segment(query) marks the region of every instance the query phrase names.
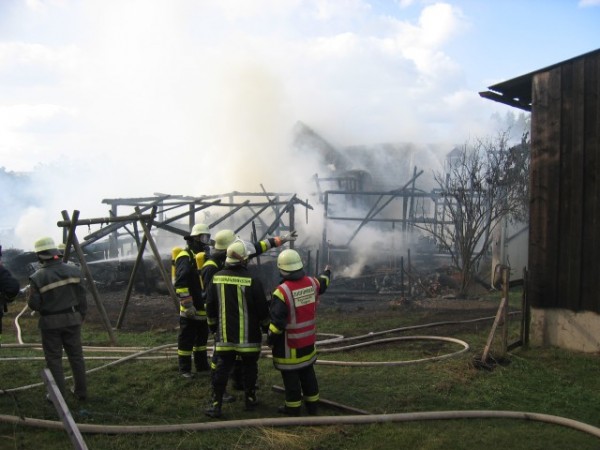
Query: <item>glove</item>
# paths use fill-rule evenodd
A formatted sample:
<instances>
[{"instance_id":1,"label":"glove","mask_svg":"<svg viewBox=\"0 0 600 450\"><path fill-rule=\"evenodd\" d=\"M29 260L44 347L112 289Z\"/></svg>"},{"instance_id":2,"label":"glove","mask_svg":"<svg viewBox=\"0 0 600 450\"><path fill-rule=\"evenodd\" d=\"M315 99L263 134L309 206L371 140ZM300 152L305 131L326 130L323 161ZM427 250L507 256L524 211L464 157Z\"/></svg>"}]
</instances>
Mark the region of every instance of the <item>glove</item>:
<instances>
[{"instance_id":1,"label":"glove","mask_svg":"<svg viewBox=\"0 0 600 450\"><path fill-rule=\"evenodd\" d=\"M29 285L28 285L21 289L17 295L18 297L22 297L26 299L29 299L31 290L31 286Z\"/></svg>"},{"instance_id":2,"label":"glove","mask_svg":"<svg viewBox=\"0 0 600 450\"><path fill-rule=\"evenodd\" d=\"M192 318L194 317L196 313L196 308L193 306L191 306L185 310L184 313L187 318Z\"/></svg>"},{"instance_id":3,"label":"glove","mask_svg":"<svg viewBox=\"0 0 600 450\"><path fill-rule=\"evenodd\" d=\"M269 330L267 334L267 337L266 342L268 347L271 348L272 348L274 343L273 340L273 333Z\"/></svg>"},{"instance_id":4,"label":"glove","mask_svg":"<svg viewBox=\"0 0 600 450\"><path fill-rule=\"evenodd\" d=\"M293 230L291 232L287 234L280 237L282 245L283 244L287 242L294 241L297 239L297 231Z\"/></svg>"},{"instance_id":5,"label":"glove","mask_svg":"<svg viewBox=\"0 0 600 450\"><path fill-rule=\"evenodd\" d=\"M269 329L267 336L267 345L269 348L273 348L273 347L283 336L283 334L278 334L274 333L270 330Z\"/></svg>"}]
</instances>

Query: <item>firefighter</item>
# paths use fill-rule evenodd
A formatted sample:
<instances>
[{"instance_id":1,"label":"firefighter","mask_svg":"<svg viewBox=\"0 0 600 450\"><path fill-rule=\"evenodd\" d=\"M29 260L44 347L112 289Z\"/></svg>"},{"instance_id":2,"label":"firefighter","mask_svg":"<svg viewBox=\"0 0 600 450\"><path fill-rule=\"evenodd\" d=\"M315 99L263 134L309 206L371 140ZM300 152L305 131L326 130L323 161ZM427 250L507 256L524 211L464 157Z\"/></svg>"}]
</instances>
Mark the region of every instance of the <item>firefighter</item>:
<instances>
[{"instance_id":1,"label":"firefighter","mask_svg":"<svg viewBox=\"0 0 600 450\"><path fill-rule=\"evenodd\" d=\"M77 266L63 263L54 240L49 237L43 237L34 242L34 250L41 265L39 269L30 276L30 292L27 304L34 311L39 312L38 326L40 330L43 349L47 366L52 374L63 397L65 393L65 381L62 361L63 347L67 355L74 381L72 392L78 400L83 401L87 398L87 386L85 366L81 338L81 327L87 311L86 290L82 282L81 271Z\"/></svg>"},{"instance_id":2,"label":"firefighter","mask_svg":"<svg viewBox=\"0 0 600 450\"><path fill-rule=\"evenodd\" d=\"M18 280L11 274L9 270L4 267L1 261L2 251L1 253L2 248L0 244L0 344L1 346L2 332L2 319L5 312L8 312L7 304L13 301L20 291L20 286Z\"/></svg>"},{"instance_id":3,"label":"firefighter","mask_svg":"<svg viewBox=\"0 0 600 450\"><path fill-rule=\"evenodd\" d=\"M302 397L309 415L317 415L317 403L319 399L319 389L314 367L317 357L316 344L316 311L319 301L319 295L325 292L330 282L331 270L328 264L318 277L310 277L305 275L300 255L294 249L286 249L278 255L277 264L283 280L273 293L270 308L270 323L268 332L267 343L272 350L273 364L281 373L285 390L285 404L279 408L278 412L292 416L300 416Z\"/></svg>"},{"instance_id":4,"label":"firefighter","mask_svg":"<svg viewBox=\"0 0 600 450\"><path fill-rule=\"evenodd\" d=\"M210 231L208 225L200 223L193 226L189 235L184 236L187 245L174 256L174 287L180 303L180 313L179 317L180 329L178 337L178 365L181 376L185 378L193 378L192 367L192 358L196 372L209 371L210 367L207 357L208 326L206 321L205 300L200 277L200 270L204 260L210 255Z\"/></svg>"},{"instance_id":5,"label":"firefighter","mask_svg":"<svg viewBox=\"0 0 600 450\"><path fill-rule=\"evenodd\" d=\"M201 271L201 275L204 287L208 289L214 274L224 268L227 248L235 241L239 239L233 230L226 229L217 232L215 236L214 251L210 258L207 259ZM288 242L296 241L297 237L297 231L293 231L282 236L278 236L253 243L246 243L246 246L250 248L248 258L251 259L273 248L281 246ZM243 390L244 388L241 376L241 365L238 359L234 365L233 378L233 385L235 390ZM228 402L236 399L225 393L225 397ZM211 360L211 366L214 371L216 363L216 359Z\"/></svg>"},{"instance_id":6,"label":"firefighter","mask_svg":"<svg viewBox=\"0 0 600 450\"><path fill-rule=\"evenodd\" d=\"M258 373L258 360L260 356L263 332L266 332L269 321L269 312L266 296L260 279L251 276L247 268L248 258L247 248L241 240L237 240L226 249L225 268L215 274L207 292L207 314L209 326L215 337L216 367L212 381L212 403L206 411L207 415L214 418L221 417L223 398L230 373L238 356L241 360L245 400L245 410L253 410L258 403L255 389Z\"/></svg>"},{"instance_id":7,"label":"firefighter","mask_svg":"<svg viewBox=\"0 0 600 450\"><path fill-rule=\"evenodd\" d=\"M207 259L201 271L201 276L205 289L207 289L211 281L214 274L218 271L223 269L226 257L226 251L229 245L240 238L232 230L225 229L217 232L215 236L214 251L212 255ZM285 235L266 239L258 242L250 243L246 242L247 247L251 247L247 258L251 259L273 248L279 247L288 242L296 241L297 237L297 231L292 231Z\"/></svg>"}]
</instances>

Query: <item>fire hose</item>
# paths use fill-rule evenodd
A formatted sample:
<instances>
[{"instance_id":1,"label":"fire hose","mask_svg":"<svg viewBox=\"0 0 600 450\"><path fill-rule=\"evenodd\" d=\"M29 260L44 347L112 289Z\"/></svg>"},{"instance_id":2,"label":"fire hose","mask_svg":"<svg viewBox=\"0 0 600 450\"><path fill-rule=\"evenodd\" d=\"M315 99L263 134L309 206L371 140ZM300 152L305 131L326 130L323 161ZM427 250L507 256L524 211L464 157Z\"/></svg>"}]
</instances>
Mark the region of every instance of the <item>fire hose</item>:
<instances>
[{"instance_id":1,"label":"fire hose","mask_svg":"<svg viewBox=\"0 0 600 450\"><path fill-rule=\"evenodd\" d=\"M193 423L145 425L114 425L76 424L81 433L98 434L128 434L165 433L187 431L204 431L251 427L315 426L350 424L366 424L442 420L469 419L517 419L541 422L564 426L593 435L600 438L600 429L591 425L558 416L530 412L508 411L490 411L467 410L463 411L444 411L340 416L319 416L251 419ZM0 422L33 427L59 430L63 429L63 422L6 415L0 415Z\"/></svg>"},{"instance_id":2,"label":"fire hose","mask_svg":"<svg viewBox=\"0 0 600 450\"><path fill-rule=\"evenodd\" d=\"M516 419L543 422L567 427L590 434L600 439L600 428L568 418L540 413L513 411L473 410L464 411L443 411L362 415L270 418L235 420L211 422L151 425L116 425L76 424L81 433L98 434L128 434L161 433L188 431L202 431L250 427L319 426L348 424L365 424L441 420L470 419ZM333 353L369 345L402 340L440 340L458 344L464 347L458 351L444 355L407 361L388 361L358 362L318 360L316 364L355 366L368 366L381 365L392 366L421 363L454 357L469 350L469 344L458 339L436 336L405 336L373 340L353 345L320 350L321 353ZM62 422L18 416L0 415L0 422L49 429L65 429ZM494 319L490 317L464 321L435 323L401 328L347 338L339 336L320 342L328 344L365 338L409 329L430 327L442 324L469 322ZM112 362L86 371L90 373L167 348L175 346L175 344L166 344L157 347L141 350ZM43 382L10 389L1 390L0 394L6 394L43 385ZM30 347L31 345L21 343L18 347ZM115 350L107 347L107 351Z\"/></svg>"}]
</instances>

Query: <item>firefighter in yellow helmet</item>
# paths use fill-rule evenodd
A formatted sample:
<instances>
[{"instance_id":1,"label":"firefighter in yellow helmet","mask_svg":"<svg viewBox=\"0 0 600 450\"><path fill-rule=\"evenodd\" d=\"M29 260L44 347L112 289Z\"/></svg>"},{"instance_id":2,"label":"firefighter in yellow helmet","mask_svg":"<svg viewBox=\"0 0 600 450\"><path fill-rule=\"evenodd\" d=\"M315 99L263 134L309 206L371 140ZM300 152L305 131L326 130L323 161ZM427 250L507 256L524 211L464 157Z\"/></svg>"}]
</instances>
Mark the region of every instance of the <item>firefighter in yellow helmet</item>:
<instances>
[{"instance_id":1,"label":"firefighter in yellow helmet","mask_svg":"<svg viewBox=\"0 0 600 450\"><path fill-rule=\"evenodd\" d=\"M229 245L239 239L233 230L226 229L217 232L215 236L214 251L206 261L201 271L201 276L205 289L207 289L215 273L224 268L226 256L226 251ZM248 253L248 258L251 259L273 248L279 247L288 242L294 242L297 238L297 231L293 231L282 236L277 236L252 243L246 242L247 247L251 247Z\"/></svg>"},{"instance_id":2,"label":"firefighter in yellow helmet","mask_svg":"<svg viewBox=\"0 0 600 450\"><path fill-rule=\"evenodd\" d=\"M215 337L216 366L212 380L213 395L211 404L205 413L209 416L217 418L221 416L223 400L229 376L237 357L241 361L245 399L245 410L253 410L257 404L255 388L258 374L258 361L261 351L263 330L266 333L269 320L269 312L266 296L260 279L251 275L247 268L248 258L248 250L243 241L237 240L228 247L226 253L225 268L215 274L207 293L207 313L211 329Z\"/></svg>"},{"instance_id":3,"label":"firefighter in yellow helmet","mask_svg":"<svg viewBox=\"0 0 600 450\"><path fill-rule=\"evenodd\" d=\"M207 355L208 328L206 320L205 302L203 289L200 277L200 268L197 261L207 257L210 253L210 231L208 225L200 223L193 226L189 235L183 236L187 244L185 248L177 253L173 262L175 270L174 287L180 303L180 329L178 337L178 363L180 374L185 378L192 378L192 359L197 372L210 370Z\"/></svg>"},{"instance_id":4,"label":"firefighter in yellow helmet","mask_svg":"<svg viewBox=\"0 0 600 450\"><path fill-rule=\"evenodd\" d=\"M227 248L234 242L239 239L233 230L225 229L216 233L214 240L214 250L210 257L206 261L201 271L201 276L204 288L208 289L215 273L224 268ZM248 249L248 259L251 259L273 248L279 247L289 242L294 242L297 238L297 232L293 230L287 234L265 239L258 242L251 243L247 242L245 243ZM233 385L235 390L244 390L243 383L241 377L241 366L238 359L235 364L233 375ZM226 402L236 400L225 392ZM216 360L213 358L211 365L213 369L215 368Z\"/></svg>"},{"instance_id":5,"label":"firefighter in yellow helmet","mask_svg":"<svg viewBox=\"0 0 600 450\"><path fill-rule=\"evenodd\" d=\"M330 282L331 270L328 265L318 277L306 276L300 255L294 249L286 249L278 255L277 265L283 279L281 284L274 290L270 307L270 321L267 342L272 351L274 367L281 372L285 391L285 404L277 410L281 413L294 416L300 415L302 399L303 399L308 413L312 415L317 414L317 403L319 399L319 389L314 367L317 357L316 344L316 312L319 301L319 295L325 292Z\"/></svg>"}]
</instances>

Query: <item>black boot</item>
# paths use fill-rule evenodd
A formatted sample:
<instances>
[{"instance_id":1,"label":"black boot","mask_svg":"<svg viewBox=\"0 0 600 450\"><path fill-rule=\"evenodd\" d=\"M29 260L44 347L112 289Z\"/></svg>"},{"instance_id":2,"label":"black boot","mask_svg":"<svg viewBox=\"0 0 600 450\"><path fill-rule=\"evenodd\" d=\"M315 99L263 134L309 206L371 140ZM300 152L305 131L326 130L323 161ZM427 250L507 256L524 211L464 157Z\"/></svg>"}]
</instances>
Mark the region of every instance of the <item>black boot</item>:
<instances>
[{"instance_id":1,"label":"black boot","mask_svg":"<svg viewBox=\"0 0 600 450\"><path fill-rule=\"evenodd\" d=\"M182 376L186 378L192 378L193 376L192 372L191 371L192 365L191 360L191 356L185 356L179 355L178 358L178 363L179 371Z\"/></svg>"},{"instance_id":2,"label":"black boot","mask_svg":"<svg viewBox=\"0 0 600 450\"><path fill-rule=\"evenodd\" d=\"M290 416L294 416L295 417L300 416L300 407L289 407L285 405L278 407L278 413L283 414Z\"/></svg>"},{"instance_id":3,"label":"black boot","mask_svg":"<svg viewBox=\"0 0 600 450\"><path fill-rule=\"evenodd\" d=\"M205 414L210 417L215 418L220 418L222 415L222 402L223 394L219 395L213 394L211 405L205 410Z\"/></svg>"},{"instance_id":4,"label":"black boot","mask_svg":"<svg viewBox=\"0 0 600 450\"><path fill-rule=\"evenodd\" d=\"M236 401L236 397L230 394L229 394L226 390L223 395L223 403L232 403Z\"/></svg>"},{"instance_id":5,"label":"black boot","mask_svg":"<svg viewBox=\"0 0 600 450\"><path fill-rule=\"evenodd\" d=\"M307 402L305 403L307 411L308 414L313 416L318 415L318 406L317 402Z\"/></svg>"},{"instance_id":6,"label":"black boot","mask_svg":"<svg viewBox=\"0 0 600 450\"><path fill-rule=\"evenodd\" d=\"M255 408L258 404L258 402L256 394L254 390L250 390L245 392L245 410L247 411L251 411L255 409Z\"/></svg>"}]
</instances>

